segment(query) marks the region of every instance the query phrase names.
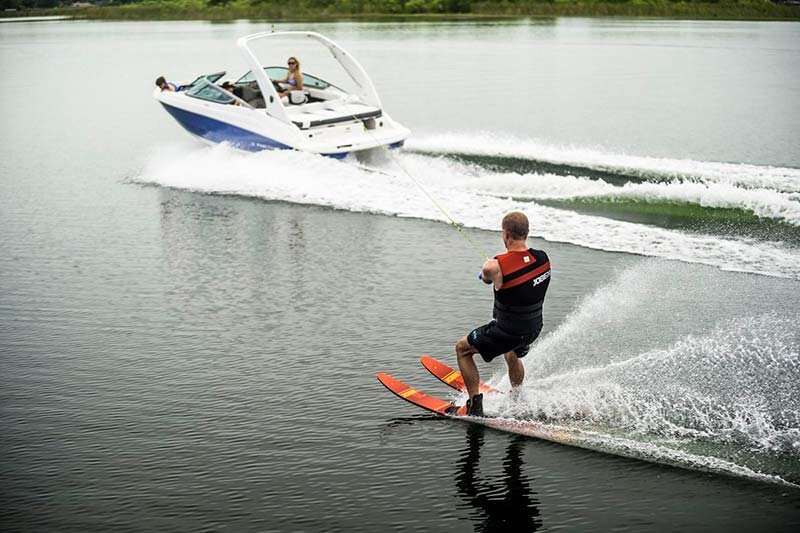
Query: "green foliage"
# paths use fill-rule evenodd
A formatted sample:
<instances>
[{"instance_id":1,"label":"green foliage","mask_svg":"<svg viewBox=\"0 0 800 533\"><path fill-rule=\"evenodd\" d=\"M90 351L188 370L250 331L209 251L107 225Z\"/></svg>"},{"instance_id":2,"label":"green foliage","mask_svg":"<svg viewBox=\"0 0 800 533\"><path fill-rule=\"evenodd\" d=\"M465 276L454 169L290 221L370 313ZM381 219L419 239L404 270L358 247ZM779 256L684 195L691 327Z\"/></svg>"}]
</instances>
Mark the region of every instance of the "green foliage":
<instances>
[{"instance_id":1,"label":"green foliage","mask_svg":"<svg viewBox=\"0 0 800 533\"><path fill-rule=\"evenodd\" d=\"M471 6L471 0L407 0L404 7L404 12L412 14L425 13L469 13Z\"/></svg>"},{"instance_id":2,"label":"green foliage","mask_svg":"<svg viewBox=\"0 0 800 533\"><path fill-rule=\"evenodd\" d=\"M767 0L114 0L113 5L77 9L68 7L47 10L47 13L62 14L95 19L134 19L138 20L185 19L226 20L244 19L291 20L311 20L402 16L429 17L467 14L471 17L495 16L635 16L692 19L800 20L800 6L777 5ZM60 0L0 0L3 9L16 8L25 11L58 5ZM8 16L18 16L18 12L4 14Z\"/></svg>"},{"instance_id":3,"label":"green foliage","mask_svg":"<svg viewBox=\"0 0 800 533\"><path fill-rule=\"evenodd\" d=\"M0 9L4 10L7 9L44 9L58 7L62 1L58 0L0 0Z\"/></svg>"},{"instance_id":4,"label":"green foliage","mask_svg":"<svg viewBox=\"0 0 800 533\"><path fill-rule=\"evenodd\" d=\"M404 13L404 0L365 0L364 5L364 12L375 13L397 14Z\"/></svg>"},{"instance_id":5,"label":"green foliage","mask_svg":"<svg viewBox=\"0 0 800 533\"><path fill-rule=\"evenodd\" d=\"M414 14L415 13L424 13L441 12L439 0L408 0L405 5L405 12Z\"/></svg>"}]
</instances>

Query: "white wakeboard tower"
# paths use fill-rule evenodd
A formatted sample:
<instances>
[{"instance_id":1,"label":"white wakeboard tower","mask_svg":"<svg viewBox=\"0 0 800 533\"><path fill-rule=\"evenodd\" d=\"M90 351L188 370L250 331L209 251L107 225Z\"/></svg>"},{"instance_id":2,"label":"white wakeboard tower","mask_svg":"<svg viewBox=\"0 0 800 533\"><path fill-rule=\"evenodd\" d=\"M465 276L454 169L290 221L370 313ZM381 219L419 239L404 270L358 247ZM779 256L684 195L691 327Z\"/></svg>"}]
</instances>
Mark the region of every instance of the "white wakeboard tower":
<instances>
[{"instance_id":1,"label":"white wakeboard tower","mask_svg":"<svg viewBox=\"0 0 800 533\"><path fill-rule=\"evenodd\" d=\"M173 117L190 133L208 143L228 143L240 149L254 151L269 149L292 149L341 158L349 153L385 146L389 148L401 147L411 132L386 114L371 79L356 59L335 42L315 32L286 31L258 33L240 38L237 43L250 70L233 83L232 90L226 90L219 83L227 72L223 71L200 76L191 83L180 86L177 91L162 91L157 87L154 96ZM264 66L251 48L254 43L264 41L268 46L277 39L294 41L303 46L313 43L326 48L341 70L338 75L348 82L348 91L312 74L315 66L311 60L302 63L310 72L303 71L303 91L280 81L287 78L288 68L281 66ZM271 56L269 62L284 61L286 57ZM289 91L285 97L278 96L282 91Z\"/></svg>"}]
</instances>

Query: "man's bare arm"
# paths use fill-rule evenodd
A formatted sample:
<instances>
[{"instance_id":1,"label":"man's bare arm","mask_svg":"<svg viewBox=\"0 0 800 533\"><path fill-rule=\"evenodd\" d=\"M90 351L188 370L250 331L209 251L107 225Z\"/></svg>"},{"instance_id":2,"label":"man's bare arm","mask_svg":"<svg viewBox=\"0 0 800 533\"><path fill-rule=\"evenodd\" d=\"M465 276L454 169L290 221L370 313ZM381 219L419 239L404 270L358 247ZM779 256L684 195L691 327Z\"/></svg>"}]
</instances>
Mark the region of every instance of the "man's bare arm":
<instances>
[{"instance_id":1,"label":"man's bare arm","mask_svg":"<svg viewBox=\"0 0 800 533\"><path fill-rule=\"evenodd\" d=\"M502 272L499 263L496 259L490 259L485 262L482 268L481 275L482 281L487 284L494 284L494 289L499 289L502 284Z\"/></svg>"}]
</instances>

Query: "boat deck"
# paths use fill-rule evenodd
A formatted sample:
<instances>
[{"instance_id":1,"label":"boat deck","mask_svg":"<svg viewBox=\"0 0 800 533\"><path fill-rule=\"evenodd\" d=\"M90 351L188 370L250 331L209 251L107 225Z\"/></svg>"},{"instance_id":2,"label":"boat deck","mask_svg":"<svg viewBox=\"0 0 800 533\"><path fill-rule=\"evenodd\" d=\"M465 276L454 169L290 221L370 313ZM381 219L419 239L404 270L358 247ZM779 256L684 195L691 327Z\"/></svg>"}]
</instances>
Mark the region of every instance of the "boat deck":
<instances>
[{"instance_id":1,"label":"boat deck","mask_svg":"<svg viewBox=\"0 0 800 533\"><path fill-rule=\"evenodd\" d=\"M296 105L290 105L286 107L286 111L291 121L301 129L306 129L352 121L379 117L383 114L379 108L358 103L347 103L340 101L327 101Z\"/></svg>"}]
</instances>

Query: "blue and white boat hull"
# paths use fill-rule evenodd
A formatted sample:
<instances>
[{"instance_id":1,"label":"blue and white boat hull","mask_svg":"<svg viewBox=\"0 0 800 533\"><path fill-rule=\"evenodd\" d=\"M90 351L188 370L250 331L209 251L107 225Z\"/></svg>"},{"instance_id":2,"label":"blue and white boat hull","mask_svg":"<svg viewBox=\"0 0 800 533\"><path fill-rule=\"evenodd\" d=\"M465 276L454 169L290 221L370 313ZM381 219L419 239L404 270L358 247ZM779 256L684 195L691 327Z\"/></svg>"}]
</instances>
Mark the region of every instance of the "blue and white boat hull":
<instances>
[{"instance_id":1,"label":"blue and white boat hull","mask_svg":"<svg viewBox=\"0 0 800 533\"><path fill-rule=\"evenodd\" d=\"M182 90L175 91L155 89L154 96L180 125L193 135L209 143L228 143L242 150L292 149L341 158L349 153L380 147L400 147L410 135L410 131L395 121L385 113L371 80L358 62L336 43L314 32L265 32L240 38L237 43L251 69L232 85L218 85L225 71L201 76ZM309 41L326 48L334 60L353 83L350 93L309 73L303 73L302 90L288 83L288 69L281 67L264 67L249 46L252 41L278 41L282 39L301 40L304 47ZM318 56L314 66L322 67Z\"/></svg>"}]
</instances>

